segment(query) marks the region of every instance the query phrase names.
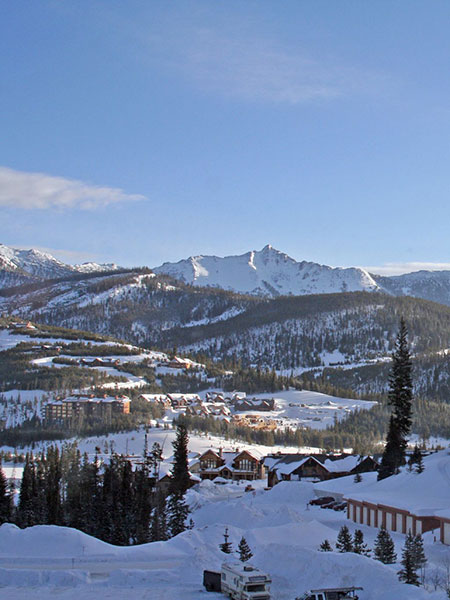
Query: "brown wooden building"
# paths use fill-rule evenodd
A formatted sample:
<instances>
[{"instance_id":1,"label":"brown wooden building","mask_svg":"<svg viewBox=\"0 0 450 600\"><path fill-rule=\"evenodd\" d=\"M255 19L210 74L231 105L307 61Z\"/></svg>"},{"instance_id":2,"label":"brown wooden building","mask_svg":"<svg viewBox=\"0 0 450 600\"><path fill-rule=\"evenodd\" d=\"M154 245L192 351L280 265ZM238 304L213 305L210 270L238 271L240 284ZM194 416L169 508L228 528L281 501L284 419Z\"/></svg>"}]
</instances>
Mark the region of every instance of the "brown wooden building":
<instances>
[{"instance_id":1,"label":"brown wooden building","mask_svg":"<svg viewBox=\"0 0 450 600\"><path fill-rule=\"evenodd\" d=\"M254 453L246 450L233 452L224 452L220 450L216 452L211 449L203 453L199 458L200 464L199 474L202 479L214 479L219 476L225 479L234 480L253 480L262 478L264 469L260 458Z\"/></svg>"}]
</instances>

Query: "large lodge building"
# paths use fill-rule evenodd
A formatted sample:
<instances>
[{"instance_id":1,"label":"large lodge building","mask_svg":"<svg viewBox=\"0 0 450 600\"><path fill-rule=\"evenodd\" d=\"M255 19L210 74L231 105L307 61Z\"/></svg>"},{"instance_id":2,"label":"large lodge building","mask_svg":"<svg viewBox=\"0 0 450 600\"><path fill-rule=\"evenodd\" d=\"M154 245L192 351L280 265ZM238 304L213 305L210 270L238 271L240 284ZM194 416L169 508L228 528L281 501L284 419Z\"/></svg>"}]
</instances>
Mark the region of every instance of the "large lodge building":
<instances>
[{"instance_id":1,"label":"large lodge building","mask_svg":"<svg viewBox=\"0 0 450 600\"><path fill-rule=\"evenodd\" d=\"M129 414L130 410L130 399L126 396L117 396L119 397L107 396L97 397L90 395L76 395L50 402L46 404L43 410L45 420L51 422L60 422L69 420L78 417L88 417L106 419L114 415L121 414Z\"/></svg>"},{"instance_id":2,"label":"large lodge building","mask_svg":"<svg viewBox=\"0 0 450 600\"><path fill-rule=\"evenodd\" d=\"M374 481L367 484L357 484L353 490L344 494L347 504L348 518L357 523L379 528L383 526L388 530L406 534L410 531L414 535L434 530L437 539L446 544L450 544L450 455L448 449L429 456L424 459L425 470L421 474L406 471L378 482Z\"/></svg>"}]
</instances>

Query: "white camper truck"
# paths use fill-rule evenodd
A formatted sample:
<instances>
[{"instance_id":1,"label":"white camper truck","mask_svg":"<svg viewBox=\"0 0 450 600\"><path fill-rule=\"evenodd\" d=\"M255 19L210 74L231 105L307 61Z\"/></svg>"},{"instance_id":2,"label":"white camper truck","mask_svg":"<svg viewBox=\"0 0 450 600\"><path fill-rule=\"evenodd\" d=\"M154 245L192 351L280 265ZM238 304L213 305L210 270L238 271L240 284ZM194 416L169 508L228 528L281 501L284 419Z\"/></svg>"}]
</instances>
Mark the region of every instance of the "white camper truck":
<instances>
[{"instance_id":1,"label":"white camper truck","mask_svg":"<svg viewBox=\"0 0 450 600\"><path fill-rule=\"evenodd\" d=\"M221 587L222 593L226 594L234 600L271 600L269 584L271 580L269 575L250 565L240 562L238 563L223 563L221 570Z\"/></svg>"}]
</instances>

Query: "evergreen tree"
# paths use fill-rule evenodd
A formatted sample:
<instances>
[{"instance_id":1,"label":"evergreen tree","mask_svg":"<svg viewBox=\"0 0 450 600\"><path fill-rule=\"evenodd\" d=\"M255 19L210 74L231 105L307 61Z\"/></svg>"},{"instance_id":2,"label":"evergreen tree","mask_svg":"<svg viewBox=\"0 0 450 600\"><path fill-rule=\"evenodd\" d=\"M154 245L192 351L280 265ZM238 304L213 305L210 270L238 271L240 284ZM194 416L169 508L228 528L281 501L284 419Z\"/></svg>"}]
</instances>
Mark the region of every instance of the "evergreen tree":
<instances>
[{"instance_id":1,"label":"evergreen tree","mask_svg":"<svg viewBox=\"0 0 450 600\"><path fill-rule=\"evenodd\" d=\"M415 464L415 472L419 473L423 472L424 468L423 461L423 456L421 451L417 444L415 444L413 452L408 461L409 470L413 470L412 469Z\"/></svg>"},{"instance_id":2,"label":"evergreen tree","mask_svg":"<svg viewBox=\"0 0 450 600\"><path fill-rule=\"evenodd\" d=\"M379 472L379 480L398 472L399 467L405 463L405 459L407 443L407 437L410 432L412 420L412 379L411 375L412 365L407 340L407 330L405 322L402 316L400 323L400 328L397 338L394 352L392 356L392 366L389 384L388 400L393 409L388 431L386 444Z\"/></svg>"},{"instance_id":3,"label":"evergreen tree","mask_svg":"<svg viewBox=\"0 0 450 600\"><path fill-rule=\"evenodd\" d=\"M45 462L45 496L46 512L45 523L59 525L62 521L62 512L60 492L61 492L61 466L59 449L55 446L51 446L47 451Z\"/></svg>"},{"instance_id":4,"label":"evergreen tree","mask_svg":"<svg viewBox=\"0 0 450 600\"><path fill-rule=\"evenodd\" d=\"M395 552L395 548L394 543L388 531L383 527L379 531L375 542L374 551L374 557L378 560L385 564L392 564L396 562L397 556Z\"/></svg>"},{"instance_id":5,"label":"evergreen tree","mask_svg":"<svg viewBox=\"0 0 450 600\"><path fill-rule=\"evenodd\" d=\"M88 534L101 538L102 534L103 498L100 476L100 469L98 453L97 451L93 462L89 462L88 455L85 453L80 470L80 500L81 512L80 517L81 525L81 529Z\"/></svg>"},{"instance_id":6,"label":"evergreen tree","mask_svg":"<svg viewBox=\"0 0 450 600\"><path fill-rule=\"evenodd\" d=\"M353 542L353 547L352 551L357 554L361 554L366 556L370 556L370 550L364 542L363 533L360 529L356 529L354 533Z\"/></svg>"},{"instance_id":7,"label":"evergreen tree","mask_svg":"<svg viewBox=\"0 0 450 600\"><path fill-rule=\"evenodd\" d=\"M231 554L232 552L232 546L231 542L227 541L229 540L228 528L226 528L224 534L224 542L219 545L220 550L225 553L227 554Z\"/></svg>"},{"instance_id":8,"label":"evergreen tree","mask_svg":"<svg viewBox=\"0 0 450 600\"><path fill-rule=\"evenodd\" d=\"M423 472L424 470L423 455L419 448L416 464L415 471L419 474Z\"/></svg>"},{"instance_id":9,"label":"evergreen tree","mask_svg":"<svg viewBox=\"0 0 450 600\"><path fill-rule=\"evenodd\" d=\"M419 586L419 580L417 574L417 565L415 564L414 553L414 538L411 533L408 533L402 553L402 558L401 563L403 568L398 572L399 580L405 583Z\"/></svg>"},{"instance_id":10,"label":"evergreen tree","mask_svg":"<svg viewBox=\"0 0 450 600\"><path fill-rule=\"evenodd\" d=\"M402 461L401 444L401 440L398 428L396 427L394 415L391 415L387 434L386 443L378 473L378 480L380 480L390 476L399 471L398 468Z\"/></svg>"},{"instance_id":11,"label":"evergreen tree","mask_svg":"<svg viewBox=\"0 0 450 600\"><path fill-rule=\"evenodd\" d=\"M8 483L3 471L1 468L1 462L0 465L0 525L6 522L10 522L11 520L13 508L13 503L9 488L8 487Z\"/></svg>"},{"instance_id":12,"label":"evergreen tree","mask_svg":"<svg viewBox=\"0 0 450 600\"><path fill-rule=\"evenodd\" d=\"M345 525L343 525L340 530L337 537L336 548L340 553L351 552L353 549L353 545L351 536L348 527Z\"/></svg>"},{"instance_id":13,"label":"evergreen tree","mask_svg":"<svg viewBox=\"0 0 450 600\"><path fill-rule=\"evenodd\" d=\"M75 447L66 449L62 457L66 463L64 470L64 499L63 503L64 523L68 526L83 530L82 515L83 508L81 498L81 456L79 450Z\"/></svg>"},{"instance_id":14,"label":"evergreen tree","mask_svg":"<svg viewBox=\"0 0 450 600\"><path fill-rule=\"evenodd\" d=\"M150 536L151 541L163 541L169 538L167 519L167 510L165 496L160 491L157 492L155 506L151 515Z\"/></svg>"},{"instance_id":15,"label":"evergreen tree","mask_svg":"<svg viewBox=\"0 0 450 600\"><path fill-rule=\"evenodd\" d=\"M184 500L184 495L188 488L190 483L190 478L188 468L188 438L186 426L182 424L177 427L177 433L175 441L172 443L174 450L174 463L169 491L170 496L168 502L168 526L172 537L186 530L186 520L190 511Z\"/></svg>"},{"instance_id":16,"label":"evergreen tree","mask_svg":"<svg viewBox=\"0 0 450 600\"><path fill-rule=\"evenodd\" d=\"M160 465L163 459L162 454L162 449L160 445L156 441L152 447L150 454L146 453L146 462L148 466L151 476L157 480L159 476Z\"/></svg>"},{"instance_id":17,"label":"evergreen tree","mask_svg":"<svg viewBox=\"0 0 450 600\"><path fill-rule=\"evenodd\" d=\"M35 467L31 455L27 453L21 482L19 500L17 514L17 521L19 526L23 528L34 525L37 523L35 512L35 501L36 489L35 476L36 478Z\"/></svg>"},{"instance_id":18,"label":"evergreen tree","mask_svg":"<svg viewBox=\"0 0 450 600\"><path fill-rule=\"evenodd\" d=\"M175 441L172 443L174 450L174 465L172 471L172 477L169 489L169 494L179 493L182 497L190 486L190 479L188 467L188 439L187 430L184 425L179 425L177 428L177 433Z\"/></svg>"},{"instance_id":19,"label":"evergreen tree","mask_svg":"<svg viewBox=\"0 0 450 600\"><path fill-rule=\"evenodd\" d=\"M150 522L152 505L151 504L151 481L148 476L147 468L145 466L135 472L134 483L134 495L135 501L133 513L134 513L134 543L141 544L150 541Z\"/></svg>"},{"instance_id":20,"label":"evergreen tree","mask_svg":"<svg viewBox=\"0 0 450 600\"><path fill-rule=\"evenodd\" d=\"M179 493L173 493L169 498L167 503L168 513L168 527L172 538L180 533L181 533L187 529L186 520L189 514L189 508L185 502L183 496Z\"/></svg>"},{"instance_id":21,"label":"evergreen tree","mask_svg":"<svg viewBox=\"0 0 450 600\"><path fill-rule=\"evenodd\" d=\"M331 552L332 550L332 548L329 541L326 539L320 544L319 549L319 551L326 552Z\"/></svg>"},{"instance_id":22,"label":"evergreen tree","mask_svg":"<svg viewBox=\"0 0 450 600\"><path fill-rule=\"evenodd\" d=\"M412 555L413 559L413 563L416 569L423 569L427 561L424 550L423 541L422 535L419 533L414 536L412 540L411 547Z\"/></svg>"},{"instance_id":23,"label":"evergreen tree","mask_svg":"<svg viewBox=\"0 0 450 600\"><path fill-rule=\"evenodd\" d=\"M237 551L239 555L239 559L241 562L245 562L251 559L253 555L253 554L245 538L243 537L242 537L239 543Z\"/></svg>"}]
</instances>

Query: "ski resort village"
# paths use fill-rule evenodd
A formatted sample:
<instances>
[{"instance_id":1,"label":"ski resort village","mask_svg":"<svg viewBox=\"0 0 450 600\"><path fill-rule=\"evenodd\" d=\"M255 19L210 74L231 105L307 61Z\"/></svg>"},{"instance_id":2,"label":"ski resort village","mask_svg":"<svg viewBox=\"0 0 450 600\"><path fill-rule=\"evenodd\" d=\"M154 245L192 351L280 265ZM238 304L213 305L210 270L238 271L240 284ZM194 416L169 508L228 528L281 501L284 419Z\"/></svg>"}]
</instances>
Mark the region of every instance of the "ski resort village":
<instances>
[{"instance_id":1,"label":"ski resort village","mask_svg":"<svg viewBox=\"0 0 450 600\"><path fill-rule=\"evenodd\" d=\"M450 600L450 77L450 1L266 0L15 0L2 3L0 23L1 106L0 183L0 600Z\"/></svg>"},{"instance_id":2,"label":"ski resort village","mask_svg":"<svg viewBox=\"0 0 450 600\"><path fill-rule=\"evenodd\" d=\"M95 334L50 326L4 315L0 331L3 391L0 397L2 450L2 523L0 530L0 586L9 598L78 596L120 598L131 589L137 598L169 599L228 596L242 600L356 598L446 598L450 589L450 453L445 435L426 435L410 430L405 443L388 454L389 445L352 435L344 426L351 419L363 419L383 407L382 397L368 399L304 389L307 380L252 367L247 368L179 354L148 349ZM398 332L393 358L407 350L405 332ZM246 389L233 389L238 382Z\"/></svg>"}]
</instances>

